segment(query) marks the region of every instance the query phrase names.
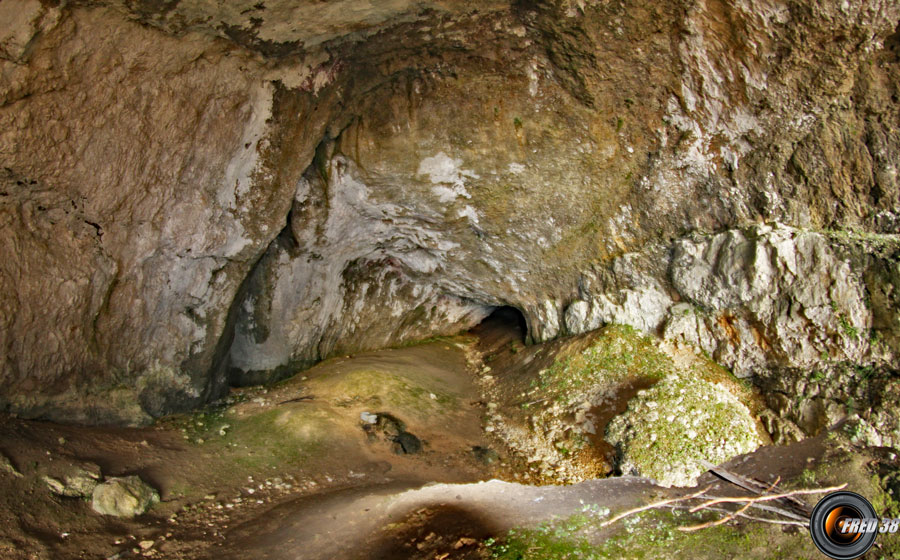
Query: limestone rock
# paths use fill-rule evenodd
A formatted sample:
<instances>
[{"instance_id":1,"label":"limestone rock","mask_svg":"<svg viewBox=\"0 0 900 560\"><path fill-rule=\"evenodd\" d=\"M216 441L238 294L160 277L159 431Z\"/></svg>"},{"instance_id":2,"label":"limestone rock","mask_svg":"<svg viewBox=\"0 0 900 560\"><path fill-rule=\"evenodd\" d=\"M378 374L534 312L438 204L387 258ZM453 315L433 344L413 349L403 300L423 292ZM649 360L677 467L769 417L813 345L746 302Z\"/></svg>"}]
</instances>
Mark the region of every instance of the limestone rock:
<instances>
[{"instance_id":1,"label":"limestone rock","mask_svg":"<svg viewBox=\"0 0 900 560\"><path fill-rule=\"evenodd\" d=\"M0 337L7 349L0 361L1 404L27 416L41 416L93 423L142 423L166 411L188 408L223 391L225 379L214 371L213 361L236 291L252 264L275 234L286 210L290 189L280 185L256 191L249 186L280 178L291 184L287 167L265 179L259 151L265 143L273 93L271 84L260 82L243 57L195 33L176 39L128 21L105 9L73 10L63 9L60 23L32 39L28 64L5 63L0 89L0 152L5 166L0 172L0 245L3 253ZM3 2L3 9L17 10L28 2ZM4 28L16 20L0 19Z\"/></svg>"},{"instance_id":2,"label":"limestone rock","mask_svg":"<svg viewBox=\"0 0 900 560\"><path fill-rule=\"evenodd\" d=\"M92 477L85 475L77 475L72 477L68 477L63 481L48 476L42 477L50 490L55 494L68 497L82 497L91 496L98 483L98 481Z\"/></svg>"},{"instance_id":3,"label":"limestone rock","mask_svg":"<svg viewBox=\"0 0 900 560\"><path fill-rule=\"evenodd\" d=\"M882 447L883 441L877 430L869 423L861 418L857 414L853 414L848 418L846 423L842 427L844 432L852 443L859 445L873 447Z\"/></svg>"},{"instance_id":4,"label":"limestone rock","mask_svg":"<svg viewBox=\"0 0 900 560\"><path fill-rule=\"evenodd\" d=\"M33 46L37 35L47 31L58 23L61 15L61 9L35 0L30 0L23 2L5 2L0 5L0 20L6 23L0 31L0 58L16 63L22 63Z\"/></svg>"},{"instance_id":5,"label":"limestone rock","mask_svg":"<svg viewBox=\"0 0 900 560\"><path fill-rule=\"evenodd\" d=\"M566 313L566 323L569 334L577 334L595 329L602 325L611 323L626 324L649 333L656 333L663 322L672 303L671 298L657 286L647 286L637 290L622 290L611 297L605 294L600 294L589 304L579 300L570 305ZM578 306L570 312L572 305Z\"/></svg>"},{"instance_id":6,"label":"limestone rock","mask_svg":"<svg viewBox=\"0 0 900 560\"><path fill-rule=\"evenodd\" d=\"M681 306L671 309L664 333L667 338L687 341L712 353L715 358L741 376L747 376L773 366L814 368L821 362L823 353L833 359L862 361L868 353L871 312L866 303L866 287L861 274L853 269L849 260L840 256L828 238L821 234L777 225L755 227L745 231L730 231L712 236L681 240L676 243L671 268L672 284L694 307Z\"/></svg>"},{"instance_id":7,"label":"limestone rock","mask_svg":"<svg viewBox=\"0 0 900 560\"><path fill-rule=\"evenodd\" d=\"M159 502L159 495L157 491L145 483L137 476L109 478L95 488L92 497L92 509L100 514L120 517L131 518L144 513L154 504Z\"/></svg>"},{"instance_id":8,"label":"limestone rock","mask_svg":"<svg viewBox=\"0 0 900 560\"><path fill-rule=\"evenodd\" d=\"M851 433L858 425L860 435L865 437L863 443L878 441L880 446L900 448L900 383L891 365L865 365L838 362L822 365L814 370L787 368L774 369L758 377L757 384L761 389L771 413L764 416L763 420L776 442L792 441L815 436L842 423L849 424Z\"/></svg>"}]
</instances>

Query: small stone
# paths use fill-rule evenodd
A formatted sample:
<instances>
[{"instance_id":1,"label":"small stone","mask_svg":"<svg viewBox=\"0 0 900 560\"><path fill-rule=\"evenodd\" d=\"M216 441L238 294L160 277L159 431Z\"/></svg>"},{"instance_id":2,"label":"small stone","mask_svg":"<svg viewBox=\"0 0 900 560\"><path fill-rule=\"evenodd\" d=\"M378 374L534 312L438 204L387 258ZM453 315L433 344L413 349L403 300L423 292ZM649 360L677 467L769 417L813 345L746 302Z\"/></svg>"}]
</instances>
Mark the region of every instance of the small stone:
<instances>
[{"instance_id":1,"label":"small stone","mask_svg":"<svg viewBox=\"0 0 900 560\"><path fill-rule=\"evenodd\" d=\"M21 477L23 476L15 467L11 462L9 458L2 454L0 454L0 470L8 473L16 477Z\"/></svg>"},{"instance_id":2,"label":"small stone","mask_svg":"<svg viewBox=\"0 0 900 560\"><path fill-rule=\"evenodd\" d=\"M378 420L378 415L365 411L360 414L360 419L363 423L368 424L376 424Z\"/></svg>"},{"instance_id":3,"label":"small stone","mask_svg":"<svg viewBox=\"0 0 900 560\"><path fill-rule=\"evenodd\" d=\"M52 493L66 497L86 497L91 496L98 483L100 477L99 468L93 465L91 470L81 467L76 467L61 480L48 476L41 477Z\"/></svg>"},{"instance_id":4,"label":"small stone","mask_svg":"<svg viewBox=\"0 0 900 560\"><path fill-rule=\"evenodd\" d=\"M154 546L155 542L152 540L144 540L139 542L139 546L141 550L148 550Z\"/></svg>"},{"instance_id":5,"label":"small stone","mask_svg":"<svg viewBox=\"0 0 900 560\"><path fill-rule=\"evenodd\" d=\"M477 460L486 465L490 465L499 460L499 456L497 452L489 448L478 446L472 447L472 450L474 455Z\"/></svg>"},{"instance_id":6,"label":"small stone","mask_svg":"<svg viewBox=\"0 0 900 560\"><path fill-rule=\"evenodd\" d=\"M416 436L408 432L401 432L395 439L397 449L395 450L404 454L414 454L419 453L422 449L422 443Z\"/></svg>"},{"instance_id":7,"label":"small stone","mask_svg":"<svg viewBox=\"0 0 900 560\"><path fill-rule=\"evenodd\" d=\"M457 550L465 546L471 546L476 544L477 542L475 539L467 537L461 537L453 546L454 549Z\"/></svg>"},{"instance_id":8,"label":"small stone","mask_svg":"<svg viewBox=\"0 0 900 560\"><path fill-rule=\"evenodd\" d=\"M376 425L388 438L394 439L404 432L406 427L402 421L388 414L378 414Z\"/></svg>"}]
</instances>

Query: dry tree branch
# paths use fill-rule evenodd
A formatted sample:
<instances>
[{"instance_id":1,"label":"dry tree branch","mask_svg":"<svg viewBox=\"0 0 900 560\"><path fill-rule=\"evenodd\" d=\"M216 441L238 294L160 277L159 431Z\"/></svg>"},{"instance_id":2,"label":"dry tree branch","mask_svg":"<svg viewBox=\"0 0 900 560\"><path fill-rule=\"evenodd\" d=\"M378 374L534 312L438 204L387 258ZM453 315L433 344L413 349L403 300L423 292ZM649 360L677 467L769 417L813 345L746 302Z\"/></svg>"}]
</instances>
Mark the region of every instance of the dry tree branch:
<instances>
[{"instance_id":1,"label":"dry tree branch","mask_svg":"<svg viewBox=\"0 0 900 560\"><path fill-rule=\"evenodd\" d=\"M761 517L740 513L735 516L755 521L779 525L787 525L808 528L808 520L799 521L793 520L784 520ZM711 507L706 510L728 515L732 513L732 511L724 508ZM686 506L672 505L671 508L686 511L690 508ZM758 507L758 503L757 505L751 507Z\"/></svg>"},{"instance_id":2,"label":"dry tree branch","mask_svg":"<svg viewBox=\"0 0 900 560\"><path fill-rule=\"evenodd\" d=\"M623 512L615 516L600 524L600 527L605 527L623 518L646 510L659 508L671 504L679 502L688 501L699 497L712 488L712 486L709 486L693 494L685 496L660 501L649 504Z\"/></svg>"},{"instance_id":3,"label":"dry tree branch","mask_svg":"<svg viewBox=\"0 0 900 560\"><path fill-rule=\"evenodd\" d=\"M768 518L753 516L745 514L738 514L738 517L744 518L755 521L779 525L786 525L795 526L803 528L808 528L808 523L793 521L780 520Z\"/></svg>"},{"instance_id":4,"label":"dry tree branch","mask_svg":"<svg viewBox=\"0 0 900 560\"><path fill-rule=\"evenodd\" d=\"M712 499L691 509L692 513L700 510L711 505L722 503L741 503L749 501L753 502L778 500L783 498L804 495L833 492L844 489L848 484L844 483L842 485L820 489L816 488L812 489L802 489L779 494L767 495L762 495L755 497L724 497Z\"/></svg>"},{"instance_id":5,"label":"dry tree branch","mask_svg":"<svg viewBox=\"0 0 900 560\"><path fill-rule=\"evenodd\" d=\"M691 532L702 529L722 525L732 520L737 516L742 514L751 506L752 502L748 502L740 509L716 520L696 525L688 526L683 526L676 528L680 531L685 532Z\"/></svg>"},{"instance_id":6,"label":"dry tree branch","mask_svg":"<svg viewBox=\"0 0 900 560\"><path fill-rule=\"evenodd\" d=\"M717 466L707 461L701 461L702 465L715 475L735 485L757 494L761 494L766 484L756 479L746 477L728 470L721 466ZM808 519L811 513L809 507L799 499L792 497L788 497L783 500L795 508L796 512L805 516L804 519Z\"/></svg>"},{"instance_id":7,"label":"dry tree branch","mask_svg":"<svg viewBox=\"0 0 900 560\"><path fill-rule=\"evenodd\" d=\"M689 495L655 502L623 512L600 524L600 527L606 527L624 518L646 510L668 507L675 509L685 509L692 514L702 510L716 511L727 515L716 520L692 526L681 527L677 529L688 532L721 525L739 517L772 524L806 527L809 520L789 511L760 503L783 499L796 499L796 496L834 492L845 488L848 484L824 488L801 489L777 494L768 494L780 481L780 476L769 488L761 492L756 496L737 496L721 497L705 495L711 486ZM764 510L789 518L790 520L771 519L752 516L745 513L750 507ZM713 506L727 503L744 504L740 508L734 511ZM689 508L680 503L698 499L707 500L700 504Z\"/></svg>"},{"instance_id":8,"label":"dry tree branch","mask_svg":"<svg viewBox=\"0 0 900 560\"><path fill-rule=\"evenodd\" d=\"M678 527L678 530L685 532L690 532L709 527L713 527L724 524L732 520L737 516L743 514L754 502L749 500L743 507L717 520L691 526L683 527ZM780 476L763 492L768 492L775 488L781 479ZM693 512L696 511L696 507L689 511Z\"/></svg>"},{"instance_id":9,"label":"dry tree branch","mask_svg":"<svg viewBox=\"0 0 900 560\"><path fill-rule=\"evenodd\" d=\"M780 508L764 504L754 503L750 505L752 508L770 512L779 515L802 522L805 527L808 523L809 519L808 517L803 517L790 511Z\"/></svg>"}]
</instances>

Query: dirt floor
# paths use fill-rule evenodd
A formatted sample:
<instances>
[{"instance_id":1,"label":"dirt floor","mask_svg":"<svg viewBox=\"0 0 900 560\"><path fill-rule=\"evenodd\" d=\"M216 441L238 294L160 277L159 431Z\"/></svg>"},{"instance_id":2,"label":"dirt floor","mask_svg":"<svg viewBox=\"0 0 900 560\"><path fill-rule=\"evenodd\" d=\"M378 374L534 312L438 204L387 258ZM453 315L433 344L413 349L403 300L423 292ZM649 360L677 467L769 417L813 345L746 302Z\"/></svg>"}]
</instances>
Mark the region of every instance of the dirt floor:
<instances>
[{"instance_id":1,"label":"dirt floor","mask_svg":"<svg viewBox=\"0 0 900 560\"><path fill-rule=\"evenodd\" d=\"M614 512L691 490L661 488L642 478L614 477L565 486L539 486L522 457L516 457L486 427L490 420L489 400L505 387L519 387L522 380L506 379L484 379L491 371L509 376L549 365L560 346L584 344L576 339L524 350L524 330L516 317L498 315L467 335L431 340L412 346L332 359L270 388L236 389L226 401L191 415L172 417L143 429L77 427L0 416L0 454L9 460L9 468L0 470L0 559L116 558L227 559L459 559L503 556L496 546L512 530L601 510ZM787 448L766 447L726 466L733 471L768 482L780 479L821 484L847 474L848 457L856 457L854 485L871 493L863 454L836 450L821 437ZM62 497L51 493L43 477L62 478L78 466L100 470L105 477L136 474L160 491L161 502L131 521L94 514L89 499ZM771 551L784 550L796 557L819 558L804 532L768 526L751 557L788 557ZM598 544L626 531L624 524L602 529L593 524L577 536ZM741 490L709 473L699 482L720 493ZM415 446L398 438L398 433L413 434ZM666 557L637 555L644 543L631 543L637 557ZM689 542L668 546L668 554Z\"/></svg>"}]
</instances>

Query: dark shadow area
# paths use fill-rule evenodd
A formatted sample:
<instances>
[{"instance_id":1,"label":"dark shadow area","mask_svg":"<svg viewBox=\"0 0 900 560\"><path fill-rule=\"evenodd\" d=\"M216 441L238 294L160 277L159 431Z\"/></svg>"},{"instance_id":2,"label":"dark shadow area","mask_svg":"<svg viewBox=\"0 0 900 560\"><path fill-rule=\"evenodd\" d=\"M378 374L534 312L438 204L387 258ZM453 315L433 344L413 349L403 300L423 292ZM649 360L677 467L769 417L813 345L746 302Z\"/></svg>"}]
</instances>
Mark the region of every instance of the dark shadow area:
<instances>
[{"instance_id":1,"label":"dark shadow area","mask_svg":"<svg viewBox=\"0 0 900 560\"><path fill-rule=\"evenodd\" d=\"M898 22L895 32L886 38L883 43L885 50L893 54L892 61L895 62L900 61L900 22Z\"/></svg>"},{"instance_id":2,"label":"dark shadow area","mask_svg":"<svg viewBox=\"0 0 900 560\"><path fill-rule=\"evenodd\" d=\"M483 543L484 539L495 535L498 529L480 515L457 505L436 505L418 509L407 514L390 525L391 529L378 541L373 543L366 553L359 556L359 560L396 560L400 559L421 560L439 558L447 560L470 560L490 558L490 554Z\"/></svg>"},{"instance_id":3,"label":"dark shadow area","mask_svg":"<svg viewBox=\"0 0 900 560\"><path fill-rule=\"evenodd\" d=\"M519 309L509 306L502 306L496 308L488 317L469 332L480 339L480 346L482 351L495 351L501 347L515 343L524 344L528 333L527 322L524 315Z\"/></svg>"},{"instance_id":4,"label":"dark shadow area","mask_svg":"<svg viewBox=\"0 0 900 560\"><path fill-rule=\"evenodd\" d=\"M611 401L606 402L601 406L595 406L589 411L587 417L593 424L595 429L594 433L588 435L588 439L595 450L597 456L605 461L611 471L616 462L616 448L605 440L605 435L607 427L612 420L627 409L629 401L633 398L642 390L648 389L655 385L659 380L654 378L644 377L625 384L616 391L615 396Z\"/></svg>"}]
</instances>

